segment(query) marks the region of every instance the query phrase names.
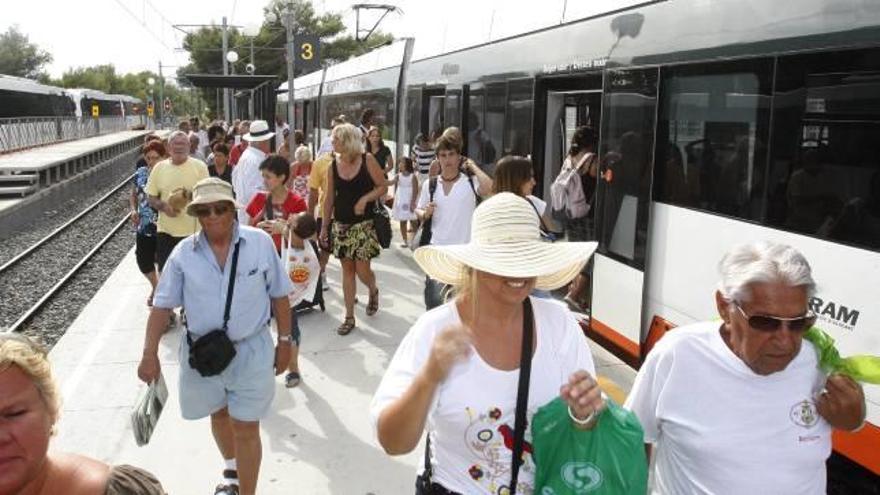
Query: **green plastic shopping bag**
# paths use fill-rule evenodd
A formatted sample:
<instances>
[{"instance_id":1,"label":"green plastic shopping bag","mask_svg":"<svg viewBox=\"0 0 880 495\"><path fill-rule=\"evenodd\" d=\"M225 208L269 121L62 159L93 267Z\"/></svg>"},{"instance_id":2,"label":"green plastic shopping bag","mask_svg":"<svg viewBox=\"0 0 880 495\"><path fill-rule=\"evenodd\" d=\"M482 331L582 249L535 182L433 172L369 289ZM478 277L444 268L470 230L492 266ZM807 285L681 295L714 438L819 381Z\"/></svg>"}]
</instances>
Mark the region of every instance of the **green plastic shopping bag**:
<instances>
[{"instance_id":1,"label":"green plastic shopping bag","mask_svg":"<svg viewBox=\"0 0 880 495\"><path fill-rule=\"evenodd\" d=\"M833 338L817 327L812 327L805 333L804 338L812 343L817 351L820 368L826 373L840 373L848 376L858 382L874 384L880 384L880 356L864 355L859 355L842 358L835 346Z\"/></svg>"},{"instance_id":2,"label":"green plastic shopping bag","mask_svg":"<svg viewBox=\"0 0 880 495\"><path fill-rule=\"evenodd\" d=\"M648 468L644 446L644 432L636 416L610 400L592 430L578 430L569 417L567 404L558 397L539 409L532 419L532 431L533 457L536 467L534 495L581 495L607 494L644 495L647 490Z\"/></svg>"}]
</instances>

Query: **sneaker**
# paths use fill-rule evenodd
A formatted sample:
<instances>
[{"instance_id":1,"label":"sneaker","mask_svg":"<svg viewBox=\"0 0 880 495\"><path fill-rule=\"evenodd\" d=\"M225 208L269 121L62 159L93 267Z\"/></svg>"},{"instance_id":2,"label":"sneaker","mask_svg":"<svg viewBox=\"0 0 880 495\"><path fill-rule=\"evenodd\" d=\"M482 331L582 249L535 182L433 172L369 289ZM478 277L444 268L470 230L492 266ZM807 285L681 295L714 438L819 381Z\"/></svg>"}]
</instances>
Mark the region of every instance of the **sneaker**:
<instances>
[{"instance_id":1,"label":"sneaker","mask_svg":"<svg viewBox=\"0 0 880 495\"><path fill-rule=\"evenodd\" d=\"M288 372L285 377L285 384L286 388L293 388L299 385L301 381L301 375L297 372Z\"/></svg>"}]
</instances>

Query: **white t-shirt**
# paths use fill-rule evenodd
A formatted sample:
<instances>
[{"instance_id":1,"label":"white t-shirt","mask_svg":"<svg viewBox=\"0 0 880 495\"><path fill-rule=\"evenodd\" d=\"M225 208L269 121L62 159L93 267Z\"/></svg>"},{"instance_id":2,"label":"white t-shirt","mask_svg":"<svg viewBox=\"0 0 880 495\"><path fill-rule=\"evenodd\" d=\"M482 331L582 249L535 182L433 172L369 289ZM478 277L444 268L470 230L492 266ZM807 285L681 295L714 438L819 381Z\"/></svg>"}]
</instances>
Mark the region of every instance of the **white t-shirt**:
<instances>
[{"instance_id":1,"label":"white t-shirt","mask_svg":"<svg viewBox=\"0 0 880 495\"><path fill-rule=\"evenodd\" d=\"M427 425L431 438L433 480L450 490L461 493L499 493L498 488L509 484L511 451L503 442L508 436L512 446L519 370L503 371L491 367L474 351L467 358L454 365L445 381L438 387L428 414ZM537 409L559 396L560 386L568 381L570 374L582 368L595 377L595 368L586 339L572 314L558 302L532 297L531 301L535 317L536 350L532 360L527 418L529 423ZM447 326L461 322L454 302L449 302L422 315L401 342L374 396L370 411L374 427L383 409L404 394L428 358L435 336ZM535 468L531 455L531 429L525 431L525 461L519 470L517 494L532 494ZM510 344L520 347L519 341Z\"/></svg>"},{"instance_id":2,"label":"white t-shirt","mask_svg":"<svg viewBox=\"0 0 880 495\"><path fill-rule=\"evenodd\" d=\"M826 461L831 451L831 427L817 412L812 398L823 388L825 378L817 366L816 352L811 343L804 339L799 355L782 371L764 376L755 373L729 349L720 334L720 322L703 322L675 329L662 338L648 355L637 376L625 406L638 416L644 428L646 442L654 444L651 494L771 494L785 495L824 494L826 490Z\"/></svg>"},{"instance_id":3,"label":"white t-shirt","mask_svg":"<svg viewBox=\"0 0 880 495\"><path fill-rule=\"evenodd\" d=\"M434 196L435 209L432 216L431 237L430 245L442 245L465 244L469 242L471 230L471 221L476 205L476 198L474 192L480 187L475 175L471 177L471 184L468 183L468 176L460 173L447 196L444 192L442 177L438 177L436 190ZM429 180L425 180L421 188L417 208L423 209L429 201Z\"/></svg>"},{"instance_id":4,"label":"white t-shirt","mask_svg":"<svg viewBox=\"0 0 880 495\"><path fill-rule=\"evenodd\" d=\"M254 194L259 191L265 188L259 166L265 159L267 155L255 146L249 145L242 154L237 164L232 170L232 184L236 197L236 201L242 205L248 205ZM238 210L239 222L246 225L249 221L249 217L246 212L244 207Z\"/></svg>"}]
</instances>

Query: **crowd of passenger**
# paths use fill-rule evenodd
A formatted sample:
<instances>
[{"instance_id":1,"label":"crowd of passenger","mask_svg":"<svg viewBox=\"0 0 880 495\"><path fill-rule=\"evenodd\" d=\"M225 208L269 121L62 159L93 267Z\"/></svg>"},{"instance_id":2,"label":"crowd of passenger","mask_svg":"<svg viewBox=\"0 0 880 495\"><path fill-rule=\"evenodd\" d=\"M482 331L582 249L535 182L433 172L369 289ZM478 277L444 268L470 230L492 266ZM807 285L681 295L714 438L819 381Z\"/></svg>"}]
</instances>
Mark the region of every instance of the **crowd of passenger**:
<instances>
[{"instance_id":1,"label":"crowd of passenger","mask_svg":"<svg viewBox=\"0 0 880 495\"><path fill-rule=\"evenodd\" d=\"M336 332L343 337L358 329L355 311L358 280L367 288L366 317L379 313L382 274L370 263L385 249L414 249L413 257L424 273L424 311L399 344L369 408L379 444L391 456L414 451L427 430L426 462L416 477L416 494L531 493L536 489L530 418L542 406L559 397L566 405L572 429L590 431L601 421L609 400L598 384L593 356L575 315L587 306L591 256L597 248L591 213L597 178L604 178L592 129L576 129L550 203L534 196L534 166L528 157L504 156L487 168L464 154L462 133L454 126L431 138L418 134L408 156L393 157L374 113L367 109L356 126L340 115L332 120L332 130L315 152L282 118L203 125L194 117L164 139L148 134L137 164L130 201L137 265L151 285L144 353L136 373L147 384L160 378L159 341L179 320L184 330L180 347L179 401L184 419L208 418L222 460L214 495L256 494L261 460L260 421L271 409L278 374L289 388L302 383L298 359L302 336L296 310L323 300L329 257L339 259L344 313ZM719 286L714 295L720 320L697 323L669 332L648 355L623 406L639 419L651 461L650 493L824 493L832 429L855 430L863 424L866 408L861 386L846 375L822 373L813 344L803 338L817 318L807 304L816 287L808 261L793 247L769 242L752 242L731 248L719 264ZM164 493L153 475L129 466L112 466L79 456L49 453L48 446L59 412L58 395L44 351L30 340L0 335L0 493ZM399 223L402 245L383 248L379 238L391 186L391 217Z\"/></svg>"}]
</instances>

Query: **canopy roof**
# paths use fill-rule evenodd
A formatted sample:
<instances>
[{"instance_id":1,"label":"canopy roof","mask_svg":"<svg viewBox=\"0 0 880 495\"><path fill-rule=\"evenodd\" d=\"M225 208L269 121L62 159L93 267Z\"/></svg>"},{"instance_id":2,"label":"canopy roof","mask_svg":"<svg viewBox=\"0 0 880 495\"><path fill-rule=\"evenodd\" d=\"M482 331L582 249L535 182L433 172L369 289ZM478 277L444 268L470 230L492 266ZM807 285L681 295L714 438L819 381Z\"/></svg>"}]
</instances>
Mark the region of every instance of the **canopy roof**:
<instances>
[{"instance_id":1,"label":"canopy roof","mask_svg":"<svg viewBox=\"0 0 880 495\"><path fill-rule=\"evenodd\" d=\"M245 89L254 89L264 83L269 82L274 85L278 78L274 75L250 75L246 74L240 75L198 74L186 74L184 77L196 87L205 88L222 88Z\"/></svg>"}]
</instances>

